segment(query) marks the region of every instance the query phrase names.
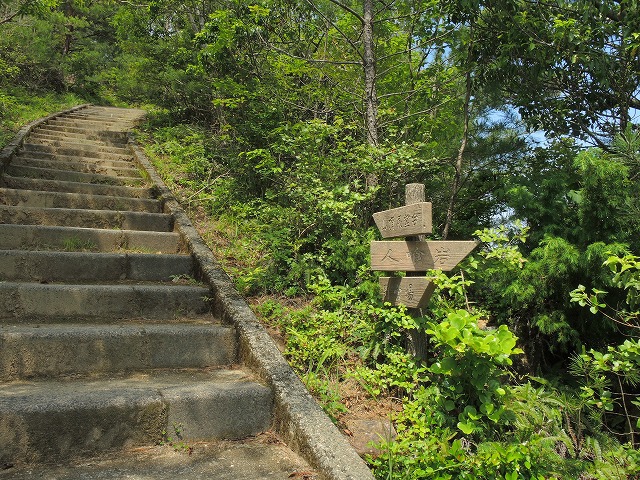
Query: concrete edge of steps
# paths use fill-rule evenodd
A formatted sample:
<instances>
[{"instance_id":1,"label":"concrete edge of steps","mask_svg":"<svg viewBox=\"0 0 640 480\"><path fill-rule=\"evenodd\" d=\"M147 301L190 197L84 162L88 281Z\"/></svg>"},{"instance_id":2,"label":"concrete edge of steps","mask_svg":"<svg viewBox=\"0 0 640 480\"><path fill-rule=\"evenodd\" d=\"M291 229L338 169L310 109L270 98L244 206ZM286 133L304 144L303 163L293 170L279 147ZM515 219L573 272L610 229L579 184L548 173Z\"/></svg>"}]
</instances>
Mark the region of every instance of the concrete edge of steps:
<instances>
[{"instance_id":1,"label":"concrete edge of steps","mask_svg":"<svg viewBox=\"0 0 640 480\"><path fill-rule=\"evenodd\" d=\"M162 203L155 199L145 199L120 196L96 195L68 192L45 191L7 188L0 186L0 204L12 206L38 207L45 208L75 208L97 210L121 210L154 213L162 213Z\"/></svg>"},{"instance_id":2,"label":"concrete edge of steps","mask_svg":"<svg viewBox=\"0 0 640 480\"><path fill-rule=\"evenodd\" d=\"M39 226L8 224L0 224L0 249L46 249L73 251L98 249L110 252L129 251L138 251L142 253L186 253L180 234L176 232L166 232L123 230L109 230L81 227L47 226L43 225Z\"/></svg>"},{"instance_id":3,"label":"concrete edge of steps","mask_svg":"<svg viewBox=\"0 0 640 480\"><path fill-rule=\"evenodd\" d=\"M201 319L200 323L156 324L147 322L122 324L64 324L15 326L6 324L0 331L0 381L6 381L57 377L66 375L75 377L82 376L112 375L119 372L150 371L156 369L176 369L229 366L233 364L236 357L234 333L231 327L209 323L203 324ZM144 348L138 347L142 343Z\"/></svg>"},{"instance_id":4,"label":"concrete edge of steps","mask_svg":"<svg viewBox=\"0 0 640 480\"><path fill-rule=\"evenodd\" d=\"M193 261L190 255L141 253L81 252L18 250L14 249L6 250L0 249L0 263L3 267L0 271L0 281L26 281L36 279L43 283L58 282L117 282L121 281L154 282L168 282L177 283L177 279L189 279L193 277Z\"/></svg>"},{"instance_id":5,"label":"concrete edge of steps","mask_svg":"<svg viewBox=\"0 0 640 480\"><path fill-rule=\"evenodd\" d=\"M58 284L4 281L0 283L0 324L32 323L36 319L45 322L61 323L66 319L77 323L79 318L128 318L171 319L183 316L201 315L210 311L209 300L210 289L204 286L143 284L138 283L113 285L73 284Z\"/></svg>"},{"instance_id":6,"label":"concrete edge of steps","mask_svg":"<svg viewBox=\"0 0 640 480\"><path fill-rule=\"evenodd\" d=\"M155 444L162 439L166 425L182 425L192 439L205 438L234 439L254 435L268 429L271 422L272 398L269 388L256 382L242 371L224 369L207 372L194 372L188 381L181 372L157 371L150 374L131 374L105 382L89 378L64 382L50 381L20 381L3 386L2 407L11 412L0 418L0 458L26 458L30 464L50 463L111 450L126 439L130 446ZM63 442L50 432L65 432ZM69 423L70 414L76 419L73 423ZM43 424L49 427L44 431L39 427ZM247 410L255 413L246 416Z\"/></svg>"},{"instance_id":7,"label":"concrete edge of steps","mask_svg":"<svg viewBox=\"0 0 640 480\"><path fill-rule=\"evenodd\" d=\"M89 104L84 104L76 106L64 111L54 113L54 114L36 120L22 127L14 137L12 141L7 144L0 152L0 177L11 160L11 159L17 152L24 142L25 139L33 129L61 115L83 109L89 106Z\"/></svg>"},{"instance_id":8,"label":"concrete edge of steps","mask_svg":"<svg viewBox=\"0 0 640 480\"><path fill-rule=\"evenodd\" d=\"M62 465L57 468L36 466L12 473L10 479L15 480L53 479L58 480L102 480L125 479L133 480L170 479L211 480L215 471L215 480L235 480L239 479L268 480L293 478L304 479L309 468L306 462L269 432L238 441L216 441L198 442L195 448L186 450L167 444L133 449L103 456L98 459L93 458L89 461L80 460L69 465ZM1 470L0 478L4 478Z\"/></svg>"},{"instance_id":9,"label":"concrete edge of steps","mask_svg":"<svg viewBox=\"0 0 640 480\"><path fill-rule=\"evenodd\" d=\"M135 142L134 136L129 134L129 142L138 161L147 171L151 179L160 191L159 198L164 201L166 211L174 215L176 228L182 235L197 263L201 280L207 282L211 286L213 313L227 323L232 324L238 333L240 360L259 375L272 389L274 394L274 429L294 451L298 453L325 478L331 480L373 480L374 476L353 448L313 398L283 357L266 330L260 323L246 301L234 287L231 280L219 265L212 252L203 241L183 210L163 182L142 150Z\"/></svg>"}]
</instances>

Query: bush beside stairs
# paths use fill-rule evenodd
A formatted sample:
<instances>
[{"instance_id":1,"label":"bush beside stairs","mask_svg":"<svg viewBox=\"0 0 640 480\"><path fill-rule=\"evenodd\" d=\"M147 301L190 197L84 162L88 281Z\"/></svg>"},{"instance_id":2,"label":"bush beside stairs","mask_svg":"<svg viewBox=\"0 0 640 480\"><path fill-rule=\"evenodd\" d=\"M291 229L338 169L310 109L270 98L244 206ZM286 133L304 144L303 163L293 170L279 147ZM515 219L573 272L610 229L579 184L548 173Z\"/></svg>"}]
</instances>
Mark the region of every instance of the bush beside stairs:
<instances>
[{"instance_id":1,"label":"bush beside stairs","mask_svg":"<svg viewBox=\"0 0 640 480\"><path fill-rule=\"evenodd\" d=\"M161 464L157 459L153 468L137 461L130 467L100 467L99 459L108 453L126 460L127 452L168 442L177 435L184 445L226 441L216 452L253 447L253 454L242 453L248 465L234 477L234 461L210 460L197 475L182 471L182 478L285 478L299 471L311 478L368 479L371 474L299 383L219 267L138 148L128 139L127 132L145 113L140 110L82 106L27 126L0 155L0 381L0 468L0 477L28 478L36 470L42 478L76 478L57 473L53 466L89 460L104 478L160 478L162 471L146 475ZM292 448L277 442L262 442L258 447L245 439L276 431ZM250 462L261 451L261 468ZM267 459L264 454L268 448L278 448ZM187 464L192 455L184 455L181 465Z\"/></svg>"}]
</instances>

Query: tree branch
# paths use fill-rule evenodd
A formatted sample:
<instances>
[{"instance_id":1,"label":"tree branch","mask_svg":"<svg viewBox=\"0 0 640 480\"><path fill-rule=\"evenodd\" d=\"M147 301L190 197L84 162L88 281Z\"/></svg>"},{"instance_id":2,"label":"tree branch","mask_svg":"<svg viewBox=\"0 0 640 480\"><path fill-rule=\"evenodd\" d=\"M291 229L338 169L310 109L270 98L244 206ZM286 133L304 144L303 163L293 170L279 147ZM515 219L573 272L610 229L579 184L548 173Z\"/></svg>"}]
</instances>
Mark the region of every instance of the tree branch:
<instances>
[{"instance_id":1,"label":"tree branch","mask_svg":"<svg viewBox=\"0 0 640 480\"><path fill-rule=\"evenodd\" d=\"M328 0L332 3L356 17L361 24L364 25L365 21L362 15L361 15L357 12L348 6L342 3L337 0ZM310 4L309 0L306 1Z\"/></svg>"},{"instance_id":2,"label":"tree branch","mask_svg":"<svg viewBox=\"0 0 640 480\"><path fill-rule=\"evenodd\" d=\"M324 15L314 4L311 0L305 0L307 4L309 4L313 10L317 12L326 22L338 31L341 36L342 36L361 59L364 63L364 57L359 48L337 25ZM364 25L364 19L360 22ZM338 4L340 2L332 2ZM354 12L356 15L358 14ZM359 17L360 19L363 17Z\"/></svg>"},{"instance_id":3,"label":"tree branch","mask_svg":"<svg viewBox=\"0 0 640 480\"><path fill-rule=\"evenodd\" d=\"M273 49L278 52L291 58L305 61L311 63L325 64L336 65L362 65L361 62L353 61L338 61L322 59L314 59L306 57L295 55L285 50L280 48L273 44L266 41L260 36L261 39L266 46Z\"/></svg>"}]
</instances>

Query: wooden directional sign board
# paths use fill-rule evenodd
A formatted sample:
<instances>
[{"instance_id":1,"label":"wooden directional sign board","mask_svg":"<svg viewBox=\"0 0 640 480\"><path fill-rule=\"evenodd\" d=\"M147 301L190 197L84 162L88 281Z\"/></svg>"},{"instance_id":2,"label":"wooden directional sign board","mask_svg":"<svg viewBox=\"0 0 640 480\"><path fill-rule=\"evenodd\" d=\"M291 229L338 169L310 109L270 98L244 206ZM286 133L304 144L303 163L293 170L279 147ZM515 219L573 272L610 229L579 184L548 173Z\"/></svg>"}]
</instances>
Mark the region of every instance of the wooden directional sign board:
<instances>
[{"instance_id":1,"label":"wooden directional sign board","mask_svg":"<svg viewBox=\"0 0 640 480\"><path fill-rule=\"evenodd\" d=\"M386 271L425 272L429 270L450 271L479 244L474 241L423 241L423 237L416 236L432 233L432 204L425 201L424 184L407 184L405 191L407 205L374 214L373 218L383 238L389 238L406 236L414 238L409 240L399 241L375 241L371 243L371 270ZM411 272L405 277L383 277L379 279L383 300L395 305L402 304L410 308L421 308L426 307L435 288L434 284L422 274L416 273L412 276Z\"/></svg>"},{"instance_id":2,"label":"wooden directional sign board","mask_svg":"<svg viewBox=\"0 0 640 480\"><path fill-rule=\"evenodd\" d=\"M435 269L446 271L450 271L477 246L477 242L473 241L372 241L371 246L371 269L379 271L407 271L411 272Z\"/></svg>"},{"instance_id":3,"label":"wooden directional sign board","mask_svg":"<svg viewBox=\"0 0 640 480\"><path fill-rule=\"evenodd\" d=\"M381 233L383 238L428 234L432 232L432 204L429 202L421 202L373 214L374 221Z\"/></svg>"},{"instance_id":4,"label":"wooden directional sign board","mask_svg":"<svg viewBox=\"0 0 640 480\"><path fill-rule=\"evenodd\" d=\"M383 299L383 302L389 302L395 305L402 304L410 308L422 308L426 307L435 288L435 284L425 277L381 277L379 281Z\"/></svg>"}]
</instances>

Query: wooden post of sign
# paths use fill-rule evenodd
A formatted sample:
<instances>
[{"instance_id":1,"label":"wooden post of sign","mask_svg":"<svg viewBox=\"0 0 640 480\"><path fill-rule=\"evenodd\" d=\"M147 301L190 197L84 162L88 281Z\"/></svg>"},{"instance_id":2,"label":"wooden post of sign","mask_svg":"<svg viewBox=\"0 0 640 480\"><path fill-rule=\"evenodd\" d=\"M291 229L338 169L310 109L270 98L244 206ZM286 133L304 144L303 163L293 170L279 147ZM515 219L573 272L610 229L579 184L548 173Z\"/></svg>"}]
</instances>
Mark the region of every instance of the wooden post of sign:
<instances>
[{"instance_id":1,"label":"wooden post of sign","mask_svg":"<svg viewBox=\"0 0 640 480\"><path fill-rule=\"evenodd\" d=\"M408 340L410 352L419 360L426 360L428 351L427 348L427 338L425 332L420 330L411 330ZM409 205L418 203L425 202L425 188L424 184L414 183L405 185L405 205ZM419 317L423 316L423 312L422 308L409 308L408 311L411 316L415 317ZM427 272L407 272L407 276L425 276ZM425 235L418 235L414 237L408 237L407 240L416 240L421 241L425 240Z\"/></svg>"},{"instance_id":2,"label":"wooden post of sign","mask_svg":"<svg viewBox=\"0 0 640 480\"><path fill-rule=\"evenodd\" d=\"M380 277L379 282L382 294L383 301L396 305L404 304L408 309L408 313L415 317L423 316L422 309L426 307L435 288L432 279L426 278L426 270L452 271L478 244L474 241L425 241L425 234L432 233L431 203L425 201L424 184L407 184L405 190L405 205L373 214L373 218L384 240L380 241L372 241L370 246L371 268L376 271L406 271L406 277ZM423 332L411 330L406 340L408 349L416 358L423 360L427 358L427 338ZM404 240L387 240L405 236Z\"/></svg>"}]
</instances>

